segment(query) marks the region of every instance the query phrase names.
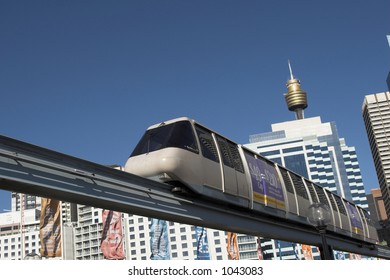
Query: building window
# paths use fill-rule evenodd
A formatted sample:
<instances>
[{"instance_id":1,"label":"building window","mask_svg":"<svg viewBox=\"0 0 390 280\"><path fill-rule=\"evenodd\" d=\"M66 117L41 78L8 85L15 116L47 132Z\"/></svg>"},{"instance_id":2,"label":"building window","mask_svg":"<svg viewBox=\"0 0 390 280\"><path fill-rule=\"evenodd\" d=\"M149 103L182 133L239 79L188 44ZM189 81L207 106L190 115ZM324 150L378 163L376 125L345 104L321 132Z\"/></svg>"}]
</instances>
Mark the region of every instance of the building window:
<instances>
[{"instance_id":1,"label":"building window","mask_svg":"<svg viewBox=\"0 0 390 280\"><path fill-rule=\"evenodd\" d=\"M285 162L285 167L286 167L291 170L306 178L308 178L307 168L304 155L302 154L297 155L287 156L284 158Z\"/></svg>"}]
</instances>

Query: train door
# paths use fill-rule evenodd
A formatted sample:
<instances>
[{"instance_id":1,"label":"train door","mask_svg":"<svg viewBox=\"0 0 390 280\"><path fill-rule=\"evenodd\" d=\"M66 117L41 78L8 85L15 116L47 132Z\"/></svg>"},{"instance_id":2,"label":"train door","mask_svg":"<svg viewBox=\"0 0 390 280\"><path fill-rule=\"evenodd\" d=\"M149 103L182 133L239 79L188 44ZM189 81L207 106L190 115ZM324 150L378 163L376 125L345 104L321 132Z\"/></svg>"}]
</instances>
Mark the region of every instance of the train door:
<instances>
[{"instance_id":1,"label":"train door","mask_svg":"<svg viewBox=\"0 0 390 280\"><path fill-rule=\"evenodd\" d=\"M202 158L200 162L203 173L203 185L222 190L222 177L220 163L216 145L211 132L202 127L196 125L195 127L199 142L201 148Z\"/></svg>"},{"instance_id":2,"label":"train door","mask_svg":"<svg viewBox=\"0 0 390 280\"><path fill-rule=\"evenodd\" d=\"M339 214L341 226L341 228L345 233L350 234L351 234L351 223L348 217L347 211L344 205L342 200L339 196L335 195L332 193L329 194L333 197L333 198L336 204Z\"/></svg>"},{"instance_id":3,"label":"train door","mask_svg":"<svg viewBox=\"0 0 390 280\"><path fill-rule=\"evenodd\" d=\"M296 193L293 184L289 175L288 176L288 171L280 166L278 166L278 169L280 173L283 180L284 186L286 190L286 194L289 208L288 209L289 212L294 214L299 215L298 203Z\"/></svg>"},{"instance_id":4,"label":"train door","mask_svg":"<svg viewBox=\"0 0 390 280\"><path fill-rule=\"evenodd\" d=\"M306 216L307 210L309 208L310 204L309 195L307 190L302 180L302 177L292 172L288 172L291 178L291 180L295 189L296 196L298 208L298 215L304 217Z\"/></svg>"}]
</instances>

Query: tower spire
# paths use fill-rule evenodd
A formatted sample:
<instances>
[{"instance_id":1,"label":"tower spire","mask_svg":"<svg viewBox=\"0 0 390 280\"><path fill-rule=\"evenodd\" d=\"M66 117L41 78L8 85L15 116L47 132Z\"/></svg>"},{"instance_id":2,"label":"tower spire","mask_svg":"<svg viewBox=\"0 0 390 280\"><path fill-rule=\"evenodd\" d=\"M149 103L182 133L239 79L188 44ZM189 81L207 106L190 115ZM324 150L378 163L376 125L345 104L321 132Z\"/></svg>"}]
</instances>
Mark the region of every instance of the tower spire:
<instances>
[{"instance_id":1,"label":"tower spire","mask_svg":"<svg viewBox=\"0 0 390 280\"><path fill-rule=\"evenodd\" d=\"M293 80L294 79L291 66L290 61L291 60L288 60L288 64L290 73L290 80Z\"/></svg>"},{"instance_id":2,"label":"tower spire","mask_svg":"<svg viewBox=\"0 0 390 280\"><path fill-rule=\"evenodd\" d=\"M284 94L285 98L288 108L290 111L294 111L296 116L296 119L303 119L304 117L304 109L307 108L307 96L306 92L302 91L300 86L300 82L298 79L294 78L291 66L290 60L288 60L288 64L290 73L290 80L288 80L286 84L288 92Z\"/></svg>"}]
</instances>

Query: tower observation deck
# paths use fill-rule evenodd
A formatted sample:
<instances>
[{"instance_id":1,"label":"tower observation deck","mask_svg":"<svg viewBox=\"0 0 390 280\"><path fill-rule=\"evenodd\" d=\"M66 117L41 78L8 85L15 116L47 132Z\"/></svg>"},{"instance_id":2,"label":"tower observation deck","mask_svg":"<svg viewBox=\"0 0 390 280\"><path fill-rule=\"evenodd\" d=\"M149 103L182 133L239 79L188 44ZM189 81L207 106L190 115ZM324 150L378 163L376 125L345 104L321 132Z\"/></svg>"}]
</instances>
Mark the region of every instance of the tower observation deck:
<instances>
[{"instance_id":1,"label":"tower observation deck","mask_svg":"<svg viewBox=\"0 0 390 280\"><path fill-rule=\"evenodd\" d=\"M294 111L296 116L296 119L303 119L304 117L304 109L308 107L307 100L307 96L306 92L301 89L300 82L298 79L294 78L291 67L290 62L288 62L290 73L290 80L288 80L286 84L288 92L284 94L285 98L288 108L290 111Z\"/></svg>"}]
</instances>

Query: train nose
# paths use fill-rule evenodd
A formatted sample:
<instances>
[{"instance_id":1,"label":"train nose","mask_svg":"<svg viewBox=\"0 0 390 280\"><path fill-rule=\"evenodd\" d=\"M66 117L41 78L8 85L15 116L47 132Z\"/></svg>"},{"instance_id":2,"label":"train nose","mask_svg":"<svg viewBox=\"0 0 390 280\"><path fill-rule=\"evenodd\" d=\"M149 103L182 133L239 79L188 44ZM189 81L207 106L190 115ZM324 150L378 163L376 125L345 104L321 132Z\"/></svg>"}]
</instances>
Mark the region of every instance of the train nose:
<instances>
[{"instance_id":1,"label":"train nose","mask_svg":"<svg viewBox=\"0 0 390 280\"><path fill-rule=\"evenodd\" d=\"M135 174L140 176L147 177L158 176L163 173L171 174L175 174L182 165L180 158L176 157L164 157L164 156L156 158L156 157L151 158L147 155L140 155L137 159L129 158L126 163L124 169L127 172Z\"/></svg>"}]
</instances>

